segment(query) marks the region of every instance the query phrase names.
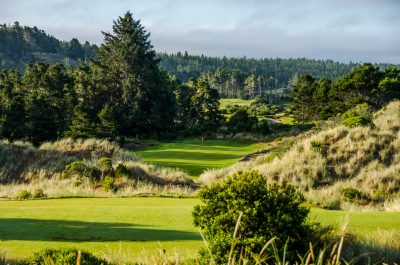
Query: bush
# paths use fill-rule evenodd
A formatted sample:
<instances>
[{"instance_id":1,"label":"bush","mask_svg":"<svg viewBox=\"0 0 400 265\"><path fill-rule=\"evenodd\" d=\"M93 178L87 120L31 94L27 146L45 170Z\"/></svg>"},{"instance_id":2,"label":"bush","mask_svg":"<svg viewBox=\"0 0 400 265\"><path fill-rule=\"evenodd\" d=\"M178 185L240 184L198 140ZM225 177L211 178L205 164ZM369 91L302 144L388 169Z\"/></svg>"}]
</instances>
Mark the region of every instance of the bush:
<instances>
[{"instance_id":1,"label":"bush","mask_svg":"<svg viewBox=\"0 0 400 265\"><path fill-rule=\"evenodd\" d=\"M130 172L126 166L122 164L118 164L118 165L115 170L115 176L118 177L129 176L130 174Z\"/></svg>"},{"instance_id":2,"label":"bush","mask_svg":"<svg viewBox=\"0 0 400 265\"><path fill-rule=\"evenodd\" d=\"M105 176L102 182L102 186L105 191L114 191L116 188L115 183L115 179L110 176L106 176L106 178Z\"/></svg>"},{"instance_id":3,"label":"bush","mask_svg":"<svg viewBox=\"0 0 400 265\"><path fill-rule=\"evenodd\" d=\"M340 190L340 192L344 200L352 203L363 204L367 204L370 200L370 199L368 195L363 193L357 189L356 188L348 187L349 188L344 188Z\"/></svg>"},{"instance_id":4,"label":"bush","mask_svg":"<svg viewBox=\"0 0 400 265\"><path fill-rule=\"evenodd\" d=\"M40 199L38 198L43 198L47 197L43 190L44 189L36 189L33 194L33 198Z\"/></svg>"},{"instance_id":5,"label":"bush","mask_svg":"<svg viewBox=\"0 0 400 265\"><path fill-rule=\"evenodd\" d=\"M341 123L347 126L352 127L361 126L369 124L372 122L372 111L368 104L364 103L362 104L358 104L358 105L342 114L342 119Z\"/></svg>"},{"instance_id":6,"label":"bush","mask_svg":"<svg viewBox=\"0 0 400 265\"><path fill-rule=\"evenodd\" d=\"M88 252L83 251L79 253L78 249L61 249L57 250L53 249L44 249L34 254L32 259L28 264L43 265L47 264L58 265L73 265L77 264L86 265L107 265L108 263L106 260L98 258ZM80 260L78 263L78 258Z\"/></svg>"},{"instance_id":7,"label":"bush","mask_svg":"<svg viewBox=\"0 0 400 265\"><path fill-rule=\"evenodd\" d=\"M82 177L86 177L93 180L99 180L101 176L101 172L97 167L88 165L83 161L75 161L70 164L66 165L65 169L62 173L62 178L67 178L75 176Z\"/></svg>"},{"instance_id":8,"label":"bush","mask_svg":"<svg viewBox=\"0 0 400 265\"><path fill-rule=\"evenodd\" d=\"M98 162L104 170L111 170L112 168L112 159L104 157L105 158L100 158L98 161Z\"/></svg>"},{"instance_id":9,"label":"bush","mask_svg":"<svg viewBox=\"0 0 400 265\"><path fill-rule=\"evenodd\" d=\"M26 190L22 190L17 194L16 199L18 199L23 200L32 198L32 193L30 191Z\"/></svg>"},{"instance_id":10,"label":"bush","mask_svg":"<svg viewBox=\"0 0 400 265\"><path fill-rule=\"evenodd\" d=\"M306 198L292 185L280 186L276 184L267 184L266 178L255 171L249 172L238 172L224 181L207 186L203 186L198 194L203 204L195 206L193 213L194 224L202 229L203 234L208 241L211 255L217 264L226 264L234 239L233 234L239 215L242 214L235 243L234 257L238 259L239 255L245 255L240 251L246 249L247 256L260 252L264 245L276 235L279 239L277 245L281 249L288 239L288 247L302 253L306 251L309 238L312 234L312 226L306 222L309 210L303 206ZM294 253L289 254L294 258Z\"/></svg>"}]
</instances>

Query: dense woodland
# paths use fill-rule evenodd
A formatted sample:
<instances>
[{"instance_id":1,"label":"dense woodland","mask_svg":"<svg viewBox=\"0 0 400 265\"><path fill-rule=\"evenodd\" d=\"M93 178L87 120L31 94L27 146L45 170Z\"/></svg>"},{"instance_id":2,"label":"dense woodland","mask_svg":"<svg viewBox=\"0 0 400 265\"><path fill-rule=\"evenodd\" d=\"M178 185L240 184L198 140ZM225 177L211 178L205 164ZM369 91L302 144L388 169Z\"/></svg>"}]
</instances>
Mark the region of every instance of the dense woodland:
<instances>
[{"instance_id":1,"label":"dense woodland","mask_svg":"<svg viewBox=\"0 0 400 265\"><path fill-rule=\"evenodd\" d=\"M80 61L84 61L95 57L97 46L86 42L82 44L75 38L69 41L61 41L39 29L36 27L21 26L17 21L12 25L0 24L0 68L17 68L21 70L24 68L25 63L32 62L39 60L50 62L56 62L54 61L65 62L75 64Z\"/></svg>"},{"instance_id":2,"label":"dense woodland","mask_svg":"<svg viewBox=\"0 0 400 265\"><path fill-rule=\"evenodd\" d=\"M371 111L400 96L400 73L398 67L384 66L384 70L370 64L360 65L301 59L240 59L214 58L184 54L169 55L156 53L149 39L150 35L138 21L129 12L114 22L112 33L104 33L104 43L98 48L88 43L82 45L75 39L69 42L61 42L36 28L22 27L17 23L10 27L3 25L0 31L1 37L8 40L0 42L0 51L23 57L27 53L36 51L62 54L82 61L76 66L41 62L26 65L24 72L11 69L2 71L0 75L0 137L12 140L27 140L36 144L65 137L80 138L96 137L122 141L128 137L167 137L209 135L218 133L232 136L243 131L264 135L270 132L267 119L280 108L272 105L278 103L282 96L290 96L294 101L290 109L297 122L311 122L341 115L351 123L364 123L368 121ZM220 110L219 100L221 96L258 99L248 108L238 107ZM310 74L298 76L305 72Z\"/></svg>"},{"instance_id":3,"label":"dense woodland","mask_svg":"<svg viewBox=\"0 0 400 265\"><path fill-rule=\"evenodd\" d=\"M210 87L206 80L201 79L185 84L170 76L158 66L159 60L149 40L149 35L138 21L134 20L130 12L113 23L113 33L105 33L104 42L98 50L95 59L81 64L76 68L59 64L51 65L44 63L28 64L23 74L15 70L3 70L0 75L0 137L12 140L24 139L36 144L46 141L68 136L75 138L87 138L92 137L113 139L126 137L175 135L182 130L189 135L215 132L224 120L219 109L219 93Z\"/></svg>"},{"instance_id":4,"label":"dense woodland","mask_svg":"<svg viewBox=\"0 0 400 265\"><path fill-rule=\"evenodd\" d=\"M298 121L307 121L324 120L342 114L342 118L348 122L348 125L361 125L371 120L371 114L373 110L377 110L391 101L400 98L400 70L395 67L390 67L383 71L376 67L370 64L364 64L338 80L334 81L325 78L317 79L309 75L305 75L296 79L294 83L292 113Z\"/></svg>"},{"instance_id":5,"label":"dense woodland","mask_svg":"<svg viewBox=\"0 0 400 265\"><path fill-rule=\"evenodd\" d=\"M335 81L361 64L351 62L347 64L326 60L315 60L302 58L296 59L268 58L264 59L230 58L209 57L201 55L190 55L186 52L178 54L157 53L156 57L160 60L159 66L185 84L191 79L205 78L213 89L217 90L221 98L234 98L253 99L259 97L267 98L270 104L277 103L283 97L288 97L293 85L294 80L299 76L308 74L317 79L324 77ZM95 57L98 47L87 42L82 44L75 38L69 41L61 41L35 27L20 26L17 21L12 25L0 25L0 68L10 69L15 68L21 71L25 71L25 63L33 63L37 61L46 62L51 64L60 63L77 67L81 61L87 61ZM384 64L375 65L385 70L389 65Z\"/></svg>"}]
</instances>

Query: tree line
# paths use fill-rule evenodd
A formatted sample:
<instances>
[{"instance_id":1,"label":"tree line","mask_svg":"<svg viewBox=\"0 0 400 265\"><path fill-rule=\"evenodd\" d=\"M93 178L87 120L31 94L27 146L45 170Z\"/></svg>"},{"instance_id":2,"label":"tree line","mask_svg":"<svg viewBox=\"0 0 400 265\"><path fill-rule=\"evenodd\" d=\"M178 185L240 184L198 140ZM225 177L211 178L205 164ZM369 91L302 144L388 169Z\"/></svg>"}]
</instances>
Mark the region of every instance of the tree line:
<instances>
[{"instance_id":1,"label":"tree line","mask_svg":"<svg viewBox=\"0 0 400 265\"><path fill-rule=\"evenodd\" d=\"M23 139L37 144L67 136L75 138L86 138L93 137L120 140L126 137L168 137L180 134L195 135L215 133L225 121L219 106L219 95L217 90L213 89L204 77L184 83L167 73L159 67L159 60L149 40L149 35L138 20L133 19L132 13L128 13L114 21L113 33L104 33L104 42L99 48L95 58L74 68L60 64L51 65L44 63L28 64L23 74L15 70L3 70L0 74L0 137L13 141Z\"/></svg>"},{"instance_id":2,"label":"tree line","mask_svg":"<svg viewBox=\"0 0 400 265\"><path fill-rule=\"evenodd\" d=\"M396 67L389 67L384 70L371 64L363 64L352 71L343 77L335 81L325 78L317 79L308 74L297 78L293 83L293 103L291 111L296 119L303 122L319 120L323 120L340 115L351 123L358 125L367 121L366 118L370 115L371 111L379 109L390 101L400 98L400 70Z\"/></svg>"},{"instance_id":3,"label":"tree line","mask_svg":"<svg viewBox=\"0 0 400 265\"><path fill-rule=\"evenodd\" d=\"M69 41L61 41L36 27L20 26L19 22L16 22L12 25L0 24L0 51L3 55L3 60L8 59L6 63L2 63L1 68L14 68L24 62L34 61L36 59L35 54L39 53L46 54L55 54L59 57L67 58L78 61L82 61L94 58L98 47L86 41L84 44L80 43L78 39L74 38Z\"/></svg>"}]
</instances>

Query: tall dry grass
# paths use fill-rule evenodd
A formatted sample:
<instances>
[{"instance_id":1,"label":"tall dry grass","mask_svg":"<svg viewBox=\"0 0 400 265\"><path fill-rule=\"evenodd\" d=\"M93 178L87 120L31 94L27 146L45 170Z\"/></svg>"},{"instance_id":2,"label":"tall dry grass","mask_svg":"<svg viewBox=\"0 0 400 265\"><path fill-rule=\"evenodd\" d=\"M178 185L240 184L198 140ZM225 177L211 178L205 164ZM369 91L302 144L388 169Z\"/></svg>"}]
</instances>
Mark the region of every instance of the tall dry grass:
<instances>
[{"instance_id":1,"label":"tall dry grass","mask_svg":"<svg viewBox=\"0 0 400 265\"><path fill-rule=\"evenodd\" d=\"M98 139L74 140L68 138L53 142L44 143L38 149L29 143L19 142L12 143L5 141L0 142L0 198L14 198L21 190L27 190L32 192L36 189L43 189L47 195L52 197L67 196L130 196L146 194L152 194L178 196L179 194L187 196L194 191L193 182L186 173L175 169L166 168L141 162L135 157L133 153L122 149L117 144ZM75 161L84 160L94 164L101 157L107 157L112 159L114 164L124 164L130 173L130 178L117 178L118 192L114 193L106 192L92 182L88 182L83 185L76 186L73 179L62 179L61 174L67 165Z\"/></svg>"},{"instance_id":2,"label":"tall dry grass","mask_svg":"<svg viewBox=\"0 0 400 265\"><path fill-rule=\"evenodd\" d=\"M270 182L291 183L298 185L309 196L310 200L319 204L323 202L332 206L344 205L348 204L342 197L340 192L343 188L352 187L358 190L370 199L371 204L384 209L392 199L400 195L400 102L396 101L391 103L374 115L373 124L369 126L351 128L339 126L316 133L303 139L297 138L297 143L283 154L271 159L269 154L257 158L251 161L238 163L228 168L204 172L200 177L200 183L210 183L226 177L240 170L257 170L268 177Z\"/></svg>"}]
</instances>

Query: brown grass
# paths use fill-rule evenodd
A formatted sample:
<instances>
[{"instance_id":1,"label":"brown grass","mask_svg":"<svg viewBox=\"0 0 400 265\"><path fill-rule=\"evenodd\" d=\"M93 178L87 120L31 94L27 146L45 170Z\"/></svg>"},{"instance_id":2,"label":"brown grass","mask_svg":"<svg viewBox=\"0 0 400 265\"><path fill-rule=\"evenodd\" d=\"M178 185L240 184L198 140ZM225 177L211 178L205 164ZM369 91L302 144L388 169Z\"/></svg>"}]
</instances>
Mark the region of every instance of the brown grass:
<instances>
[{"instance_id":1,"label":"brown grass","mask_svg":"<svg viewBox=\"0 0 400 265\"><path fill-rule=\"evenodd\" d=\"M55 142L42 144L38 149L28 143L20 142L10 143L6 141L0 142L0 197L7 198L13 198L22 190L33 191L38 188L43 189L47 195L52 197L65 196L131 196L144 194L173 195L181 194L185 196L193 192L193 182L185 173L175 169L165 168L141 162L130 152L122 149L117 145L104 140L91 139L83 140L63 139ZM73 179L61 179L61 173L70 162L85 160L92 163L103 157L108 157L112 159L114 164L124 164L131 173L131 177L117 179L119 188L117 193L106 192L91 182L76 187Z\"/></svg>"},{"instance_id":2,"label":"brown grass","mask_svg":"<svg viewBox=\"0 0 400 265\"><path fill-rule=\"evenodd\" d=\"M320 204L324 202L329 205L344 206L348 203L340 196L340 189L348 187L354 187L370 198L370 203L377 207L382 208L392 204L388 203L400 195L400 102L396 101L391 103L374 115L373 125L369 126L352 128L340 126L322 131L302 139L297 137L298 142L284 154L270 159L268 154L245 163L238 163L228 168L203 173L200 177L200 182L209 183L222 179L229 175L240 170L254 169L267 176L270 181L285 183L289 182L298 185L309 197L311 201ZM391 209L397 208L390 205Z\"/></svg>"}]
</instances>

